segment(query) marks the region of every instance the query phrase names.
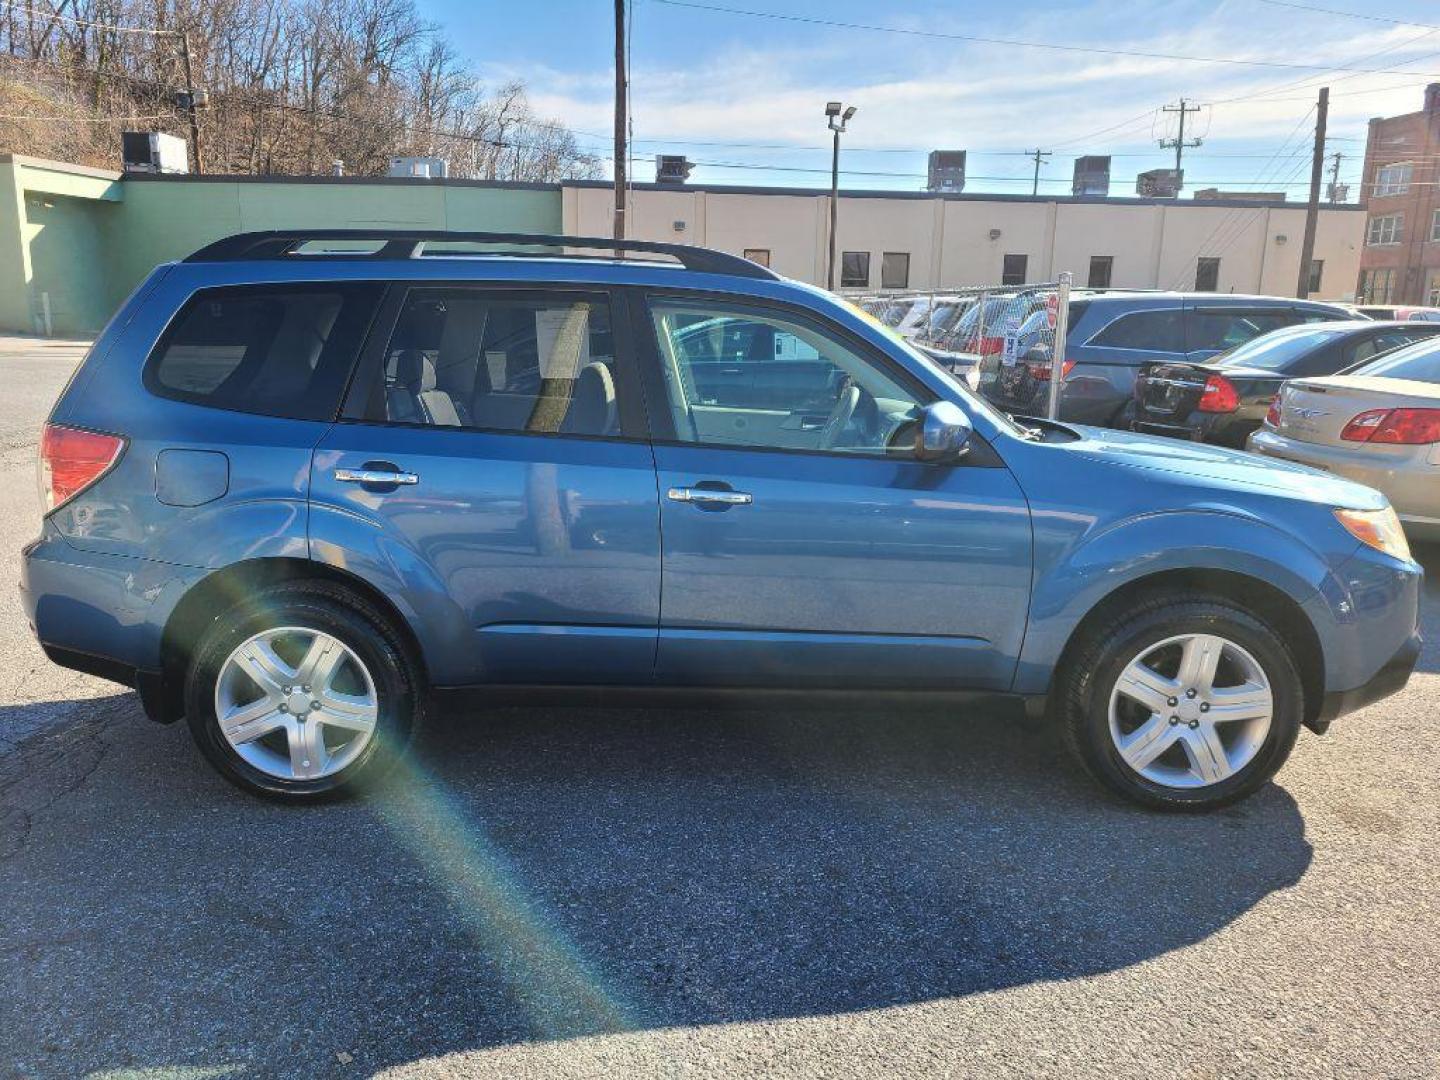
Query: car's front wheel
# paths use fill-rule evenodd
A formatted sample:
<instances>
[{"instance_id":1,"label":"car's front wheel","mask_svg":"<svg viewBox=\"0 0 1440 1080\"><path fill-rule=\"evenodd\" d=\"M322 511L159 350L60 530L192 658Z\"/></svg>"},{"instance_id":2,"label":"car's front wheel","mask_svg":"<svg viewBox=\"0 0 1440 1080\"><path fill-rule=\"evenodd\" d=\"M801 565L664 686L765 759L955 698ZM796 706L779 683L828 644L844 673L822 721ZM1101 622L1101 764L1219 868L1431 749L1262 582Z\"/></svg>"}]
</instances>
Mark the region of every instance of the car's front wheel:
<instances>
[{"instance_id":1,"label":"car's front wheel","mask_svg":"<svg viewBox=\"0 0 1440 1080\"><path fill-rule=\"evenodd\" d=\"M1269 780L1286 760L1296 740L1304 711L1303 689L1295 660L1285 642L1266 622L1228 600L1190 592L1151 597L1087 630L1058 678L1057 703L1066 738L1086 768L1111 790L1146 806L1171 810L1208 810L1245 798Z\"/></svg>"},{"instance_id":2,"label":"car's front wheel","mask_svg":"<svg viewBox=\"0 0 1440 1080\"><path fill-rule=\"evenodd\" d=\"M343 795L377 778L404 753L421 707L418 675L403 646L383 616L359 598L325 582L273 587L219 616L204 633L193 655L186 686L186 717L198 747L227 779L254 793L301 802Z\"/></svg>"}]
</instances>

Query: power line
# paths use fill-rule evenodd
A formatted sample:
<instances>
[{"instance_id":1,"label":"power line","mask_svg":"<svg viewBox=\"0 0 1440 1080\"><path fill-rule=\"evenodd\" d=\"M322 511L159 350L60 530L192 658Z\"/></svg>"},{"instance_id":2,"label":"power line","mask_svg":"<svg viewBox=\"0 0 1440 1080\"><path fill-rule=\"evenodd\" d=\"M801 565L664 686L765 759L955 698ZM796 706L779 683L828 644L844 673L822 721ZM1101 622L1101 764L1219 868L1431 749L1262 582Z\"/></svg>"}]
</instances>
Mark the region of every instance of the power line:
<instances>
[{"instance_id":1,"label":"power line","mask_svg":"<svg viewBox=\"0 0 1440 1080\"><path fill-rule=\"evenodd\" d=\"M100 29L121 33L149 34L156 36L179 36L183 31L161 29L150 27L130 27L72 17L53 10L39 10L7 0L0 0L0 8L8 9L33 22L43 22L58 21L82 27Z\"/></svg>"},{"instance_id":2,"label":"power line","mask_svg":"<svg viewBox=\"0 0 1440 1080\"><path fill-rule=\"evenodd\" d=\"M659 4L708 12L743 16L869 32L975 43L1044 49L1056 51L1196 63L1203 63L1313 71L1354 71L1361 74L1417 74L1384 69L1361 69L1326 65L1220 57L1201 56L1086 46L889 27L872 24L853 23L808 16L728 7L685 0L653 0Z\"/></svg>"},{"instance_id":3,"label":"power line","mask_svg":"<svg viewBox=\"0 0 1440 1080\"><path fill-rule=\"evenodd\" d=\"M1417 26L1440 30L1440 25L1424 23L1389 17L1373 15L1296 3L1289 0L1260 0L1261 3L1315 13L1340 16L1369 21L1400 25Z\"/></svg>"}]
</instances>

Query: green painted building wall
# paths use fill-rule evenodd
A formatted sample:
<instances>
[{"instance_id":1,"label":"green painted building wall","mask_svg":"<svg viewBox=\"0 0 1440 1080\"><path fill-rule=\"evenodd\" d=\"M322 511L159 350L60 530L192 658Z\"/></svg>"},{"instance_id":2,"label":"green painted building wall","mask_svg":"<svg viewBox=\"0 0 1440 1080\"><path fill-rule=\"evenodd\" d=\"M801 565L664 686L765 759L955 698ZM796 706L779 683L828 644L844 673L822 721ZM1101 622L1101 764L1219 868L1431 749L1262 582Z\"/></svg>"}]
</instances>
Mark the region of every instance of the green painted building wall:
<instances>
[{"instance_id":1,"label":"green painted building wall","mask_svg":"<svg viewBox=\"0 0 1440 1080\"><path fill-rule=\"evenodd\" d=\"M292 179L128 176L10 155L0 157L0 332L44 333L47 302L52 334L81 336L96 333L119 304L157 264L181 258L212 241L238 232L282 228L419 228L561 233L562 203L560 187L400 179L324 178Z\"/></svg>"}]
</instances>

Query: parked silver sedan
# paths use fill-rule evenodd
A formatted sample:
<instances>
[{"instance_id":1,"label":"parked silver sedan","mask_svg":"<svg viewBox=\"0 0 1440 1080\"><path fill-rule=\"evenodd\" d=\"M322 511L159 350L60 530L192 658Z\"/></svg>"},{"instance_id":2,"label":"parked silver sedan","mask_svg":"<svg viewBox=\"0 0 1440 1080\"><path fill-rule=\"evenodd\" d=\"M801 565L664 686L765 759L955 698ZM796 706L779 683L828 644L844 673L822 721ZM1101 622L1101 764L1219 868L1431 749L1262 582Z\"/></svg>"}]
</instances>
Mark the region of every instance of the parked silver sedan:
<instances>
[{"instance_id":1,"label":"parked silver sedan","mask_svg":"<svg viewBox=\"0 0 1440 1080\"><path fill-rule=\"evenodd\" d=\"M1377 488L1389 498L1411 539L1440 540L1440 341L1433 339L1400 348L1338 376L1292 379L1277 395L1263 426L1248 438L1248 450L1316 467Z\"/></svg>"}]
</instances>

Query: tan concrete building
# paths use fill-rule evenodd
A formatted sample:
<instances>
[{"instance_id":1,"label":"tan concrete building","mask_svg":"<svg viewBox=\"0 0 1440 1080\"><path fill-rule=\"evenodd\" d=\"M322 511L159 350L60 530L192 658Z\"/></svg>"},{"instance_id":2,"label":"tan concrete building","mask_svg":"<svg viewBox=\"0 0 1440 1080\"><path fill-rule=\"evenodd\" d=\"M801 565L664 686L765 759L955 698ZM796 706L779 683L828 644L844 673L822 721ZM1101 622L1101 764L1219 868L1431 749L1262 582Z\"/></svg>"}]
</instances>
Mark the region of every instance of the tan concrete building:
<instances>
[{"instance_id":1,"label":"tan concrete building","mask_svg":"<svg viewBox=\"0 0 1440 1080\"><path fill-rule=\"evenodd\" d=\"M1415 304L1440 306L1440 169L1436 163L1440 150L1440 83L1433 83L1426 87L1420 112L1370 120L1360 201L1367 209L1365 242L1357 291L1368 302L1380 304Z\"/></svg>"},{"instance_id":2,"label":"tan concrete building","mask_svg":"<svg viewBox=\"0 0 1440 1080\"><path fill-rule=\"evenodd\" d=\"M1078 285L1192 289L1294 295L1305 216L1304 206L1252 201L988 195L942 195L925 192L841 192L839 212L837 283L847 289L930 288L1049 281L1068 269ZM636 185L629 196L629 234L634 238L699 244L754 257L788 276L823 285L828 247L828 192L805 189ZM1355 206L1325 206L1319 215L1311 296L1339 300L1354 296L1365 217ZM562 219L567 234L607 235L613 215L613 190L600 183L572 183L563 186Z\"/></svg>"}]
</instances>

